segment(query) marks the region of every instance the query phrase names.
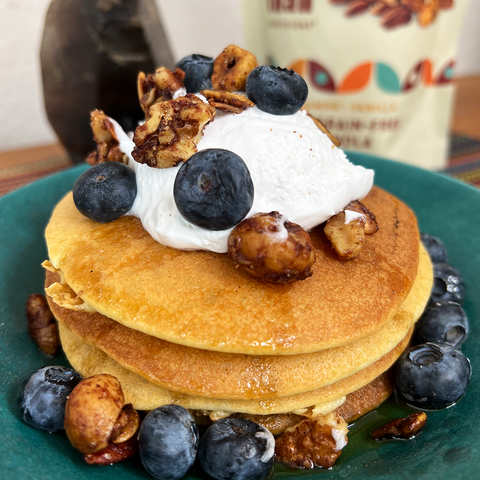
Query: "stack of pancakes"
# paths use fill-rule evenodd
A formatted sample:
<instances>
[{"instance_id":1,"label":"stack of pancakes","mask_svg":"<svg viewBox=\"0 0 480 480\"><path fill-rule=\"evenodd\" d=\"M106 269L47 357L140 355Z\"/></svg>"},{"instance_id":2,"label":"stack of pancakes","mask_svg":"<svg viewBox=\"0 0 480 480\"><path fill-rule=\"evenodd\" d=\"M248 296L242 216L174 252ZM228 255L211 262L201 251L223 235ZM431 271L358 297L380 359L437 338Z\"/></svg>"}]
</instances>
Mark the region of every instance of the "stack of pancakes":
<instances>
[{"instance_id":1,"label":"stack of pancakes","mask_svg":"<svg viewBox=\"0 0 480 480\"><path fill-rule=\"evenodd\" d=\"M84 376L108 372L119 379L127 401L140 410L149 410L164 404L175 403L214 418L234 414L271 422L276 433L287 425L288 420L325 414L335 409L361 414L375 406L392 391L385 373L407 346L415 322L421 314L428 300L432 283L432 269L428 256L420 243L415 215L407 206L381 189L374 187L363 202L376 216L379 227L378 233L367 237L360 257L345 263L338 260L320 225L310 232L317 259L311 277L293 284L273 285L254 278L236 268L227 255L208 252L175 250L155 242L135 217L125 216L109 224L96 223L78 213L70 193L58 204L46 229L48 253L46 284L49 303L59 323L63 348L72 366ZM365 405L359 407L359 398L371 396Z\"/></svg>"}]
</instances>

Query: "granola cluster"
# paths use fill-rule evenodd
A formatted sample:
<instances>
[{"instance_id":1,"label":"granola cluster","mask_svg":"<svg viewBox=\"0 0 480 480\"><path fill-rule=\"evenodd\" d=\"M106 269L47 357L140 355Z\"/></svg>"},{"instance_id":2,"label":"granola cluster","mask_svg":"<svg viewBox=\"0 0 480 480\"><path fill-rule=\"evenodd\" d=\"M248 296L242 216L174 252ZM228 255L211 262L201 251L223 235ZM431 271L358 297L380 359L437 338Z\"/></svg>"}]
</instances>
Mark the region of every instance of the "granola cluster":
<instances>
[{"instance_id":1,"label":"granola cluster","mask_svg":"<svg viewBox=\"0 0 480 480\"><path fill-rule=\"evenodd\" d=\"M209 103L207 104L193 94L183 96L186 92L184 84L185 72L178 67L174 71L162 66L150 74L139 72L137 79L137 91L140 105L145 115L145 123L137 127L133 139L136 146L132 154L135 160L155 168L169 168L187 160L197 151L197 145L203 135L204 127L215 118L216 109L238 114L255 105L244 96L231 92L244 90L246 79L251 71L257 66L257 60L253 54L234 45L229 45L217 58L214 63L212 78L213 89L201 91ZM91 126L97 147L87 158L87 162L92 165L108 161L128 163L128 157L121 152L113 124L102 111L96 110L91 114Z\"/></svg>"},{"instance_id":2,"label":"granola cluster","mask_svg":"<svg viewBox=\"0 0 480 480\"><path fill-rule=\"evenodd\" d=\"M115 132L114 125L106 114L100 110L94 110L91 114L91 126L95 142L96 142L97 146L96 150L90 153L86 160L88 164L93 165L109 161L113 161L128 164L128 157L119 149L119 142Z\"/></svg>"},{"instance_id":3,"label":"granola cluster","mask_svg":"<svg viewBox=\"0 0 480 480\"><path fill-rule=\"evenodd\" d=\"M302 468L309 469L317 467L326 468L331 468L339 457L344 446L348 443L347 436L348 430L347 425L343 418L335 412L315 419L310 419L304 420L293 427L287 429L276 439L275 448L275 458L277 462L281 462L292 468Z\"/></svg>"},{"instance_id":4,"label":"granola cluster","mask_svg":"<svg viewBox=\"0 0 480 480\"><path fill-rule=\"evenodd\" d=\"M184 87L183 81L185 76L184 72L178 68L173 72L165 67L160 67L152 74L145 75L145 72L139 72L137 79L137 89L140 105L144 113L147 120L151 117L149 110L156 103L172 100L176 92Z\"/></svg>"},{"instance_id":5,"label":"granola cluster","mask_svg":"<svg viewBox=\"0 0 480 480\"><path fill-rule=\"evenodd\" d=\"M131 154L136 161L157 168L169 168L187 160L197 151L197 145L203 134L203 129L215 116L215 108L205 103L199 98L191 93L176 99L156 103L149 109L149 117L143 125L137 127L133 140L136 146Z\"/></svg>"},{"instance_id":6,"label":"granola cluster","mask_svg":"<svg viewBox=\"0 0 480 480\"><path fill-rule=\"evenodd\" d=\"M230 45L218 56L214 63L214 68L212 76L212 84L215 89L230 92L245 90L245 86L247 78L251 71L258 66L257 60L253 54L235 45Z\"/></svg>"}]
</instances>

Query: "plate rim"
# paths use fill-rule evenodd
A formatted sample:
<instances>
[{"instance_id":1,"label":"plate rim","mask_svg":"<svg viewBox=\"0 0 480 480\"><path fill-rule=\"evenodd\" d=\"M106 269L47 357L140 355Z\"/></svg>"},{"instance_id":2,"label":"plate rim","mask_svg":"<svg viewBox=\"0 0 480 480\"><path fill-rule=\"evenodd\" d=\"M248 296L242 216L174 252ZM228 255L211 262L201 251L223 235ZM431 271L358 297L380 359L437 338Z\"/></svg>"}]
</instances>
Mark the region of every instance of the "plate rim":
<instances>
[{"instance_id":1,"label":"plate rim","mask_svg":"<svg viewBox=\"0 0 480 480\"><path fill-rule=\"evenodd\" d=\"M80 164L53 174L38 180L15 190L0 198L0 206L2 206L12 198L26 194L30 195L30 192L40 185L47 185L55 179L60 179L67 174L72 175L79 173L89 166ZM432 174L434 178L438 178L447 185L451 182L457 186L462 188L467 187L468 191L475 192L475 198L480 199L480 190L461 181L441 173L429 171L415 166L400 163L395 161L387 160L387 162L392 162L396 168L405 169L415 172L420 171L425 174ZM320 478L319 475L326 474L330 474L329 472L319 471L314 472L306 472L298 474L286 472L274 478L301 478L314 480ZM373 161L375 162L385 160L380 158L357 153L351 156L350 160L360 164L363 158L368 162ZM107 476L102 474L86 475L85 478L106 478L116 473L111 469ZM84 478L83 473L78 470L78 478ZM8 479L18 478L15 475L11 476L6 475ZM459 476L450 476L449 479L458 478L464 478ZM199 478L189 475L186 478L196 479ZM368 475L368 470L364 470L365 479ZM332 474L339 473L334 468ZM145 472L145 476L140 475L140 477L149 478ZM0 465L5 466L2 459ZM431 478L421 476L417 478ZM434 478L443 478L441 475ZM26 339L28 338L28 334L25 333ZM41 361L37 362L41 367ZM388 476L385 478L396 478ZM41 432L42 435L47 433ZM476 464L480 465L480 461ZM18 473L18 477L22 476Z\"/></svg>"}]
</instances>

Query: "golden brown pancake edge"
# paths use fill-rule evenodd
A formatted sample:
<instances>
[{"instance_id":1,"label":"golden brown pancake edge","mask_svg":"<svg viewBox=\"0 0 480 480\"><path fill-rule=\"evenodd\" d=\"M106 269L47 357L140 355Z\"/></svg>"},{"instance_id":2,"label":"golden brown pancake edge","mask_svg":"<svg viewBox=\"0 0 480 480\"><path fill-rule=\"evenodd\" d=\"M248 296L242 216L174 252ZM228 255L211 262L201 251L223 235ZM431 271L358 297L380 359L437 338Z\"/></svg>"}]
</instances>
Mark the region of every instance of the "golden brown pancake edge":
<instances>
[{"instance_id":1,"label":"golden brown pancake edge","mask_svg":"<svg viewBox=\"0 0 480 480\"><path fill-rule=\"evenodd\" d=\"M421 246L420 253L419 273L409 294L398 311L390 322L372 335L349 345L307 354L280 356L254 356L216 352L191 348L167 342L126 327L98 313L77 312L60 307L47 296L51 308L56 318L74 333L90 344L101 349L124 367L139 374L155 384L178 393L196 396L209 396L215 398L246 400L250 399L265 400L293 395L317 389L345 378L375 362L398 344L421 314L429 297L432 280L432 267L425 249ZM59 279L58 275L48 272L46 286Z\"/></svg>"},{"instance_id":2,"label":"golden brown pancake edge","mask_svg":"<svg viewBox=\"0 0 480 480\"><path fill-rule=\"evenodd\" d=\"M136 218L125 216L109 224L99 224L84 217L76 210L70 193L58 204L46 229L46 237L50 260L63 273L68 284L95 310L128 327L167 341L191 347L230 353L269 355L307 353L348 344L372 334L386 324L399 308L409 292L417 273L418 261L418 230L414 214L404 203L375 186L362 202L376 215L380 229L376 234L368 236L360 256L351 262L342 262L337 259L320 226L310 232L317 256L312 277L289 285L271 285L253 278L235 268L226 255L197 251L186 252L166 247L153 240Z\"/></svg>"},{"instance_id":3,"label":"golden brown pancake edge","mask_svg":"<svg viewBox=\"0 0 480 480\"><path fill-rule=\"evenodd\" d=\"M391 367L406 347L410 339L412 330L408 332L407 336L390 352L373 364L343 380L314 391L283 398L264 401L260 400L231 400L178 394L153 384L139 375L121 366L102 351L88 344L60 324L60 333L63 347L66 355L73 368L85 377L105 373L113 375L119 380L125 395L125 402L133 404L134 408L141 410L151 410L161 405L170 404L178 404L190 410L203 410L253 414L260 415L286 413L303 408L334 401L339 398L362 388Z\"/></svg>"}]
</instances>

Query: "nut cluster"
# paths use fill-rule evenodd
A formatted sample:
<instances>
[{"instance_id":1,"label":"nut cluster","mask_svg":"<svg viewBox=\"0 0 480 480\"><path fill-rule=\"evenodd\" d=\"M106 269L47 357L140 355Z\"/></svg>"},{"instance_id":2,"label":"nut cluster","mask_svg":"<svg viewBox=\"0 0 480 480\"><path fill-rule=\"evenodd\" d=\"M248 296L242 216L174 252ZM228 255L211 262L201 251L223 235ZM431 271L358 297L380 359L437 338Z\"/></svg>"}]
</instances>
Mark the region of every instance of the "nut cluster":
<instances>
[{"instance_id":1,"label":"nut cluster","mask_svg":"<svg viewBox=\"0 0 480 480\"><path fill-rule=\"evenodd\" d=\"M239 91L244 91L247 78L251 71L258 66L256 57L250 52L235 45L230 45L215 59L213 73L211 78L214 89L230 92Z\"/></svg>"},{"instance_id":2,"label":"nut cluster","mask_svg":"<svg viewBox=\"0 0 480 480\"><path fill-rule=\"evenodd\" d=\"M408 417L404 418L395 419L389 422L385 425L372 432L371 437L376 440L391 439L411 439L420 432L426 424L427 416L424 412L417 412L409 415Z\"/></svg>"},{"instance_id":3,"label":"nut cluster","mask_svg":"<svg viewBox=\"0 0 480 480\"><path fill-rule=\"evenodd\" d=\"M94 110L91 114L91 126L95 142L98 144L96 150L90 153L86 160L90 165L94 165L108 161L113 161L128 164L128 157L119 149L119 142L115 132L114 126L107 115L102 110Z\"/></svg>"},{"instance_id":4,"label":"nut cluster","mask_svg":"<svg viewBox=\"0 0 480 480\"><path fill-rule=\"evenodd\" d=\"M331 217L326 223L324 230L325 235L331 243L340 260L352 260L358 256L363 247L365 239L365 235L370 235L377 232L378 226L374 215L359 201L349 202L343 211ZM347 221L347 214L351 213L357 214L351 221Z\"/></svg>"},{"instance_id":5,"label":"nut cluster","mask_svg":"<svg viewBox=\"0 0 480 480\"><path fill-rule=\"evenodd\" d=\"M95 453L83 454L83 458L86 463L90 465L109 465L121 462L135 455L138 450L138 442L135 436L122 443L113 443L108 445L107 447L100 451Z\"/></svg>"},{"instance_id":6,"label":"nut cluster","mask_svg":"<svg viewBox=\"0 0 480 480\"><path fill-rule=\"evenodd\" d=\"M228 243L228 254L234 263L248 273L267 282L284 284L302 280L312 275L312 267L315 261L315 254L309 234L301 226L289 222L277 212L261 213L240 222L231 232Z\"/></svg>"},{"instance_id":7,"label":"nut cluster","mask_svg":"<svg viewBox=\"0 0 480 480\"><path fill-rule=\"evenodd\" d=\"M203 129L215 116L216 109L238 114L255 104L245 97L231 92L244 90L246 79L251 71L257 66L256 58L249 52L231 44L215 60L211 79L214 88L200 92L208 99L208 106L192 93L175 99L173 94L184 87L185 72L177 67L174 72L162 66L153 74L139 73L137 80L138 95L141 107L145 114L146 122L136 129L133 140L136 146L131 154L135 160L155 168L169 168L187 160L197 151L197 145L203 134Z\"/></svg>"},{"instance_id":8,"label":"nut cluster","mask_svg":"<svg viewBox=\"0 0 480 480\"><path fill-rule=\"evenodd\" d=\"M57 351L60 345L58 326L50 309L45 296L40 294L32 294L27 298L26 309L26 313L28 320L28 327L30 335L36 342L42 351L48 355L54 355Z\"/></svg>"},{"instance_id":9,"label":"nut cluster","mask_svg":"<svg viewBox=\"0 0 480 480\"><path fill-rule=\"evenodd\" d=\"M304 420L293 427L286 429L285 432L278 436L275 443L275 461L283 463L292 468L306 468L310 469L315 467L330 468L334 465L341 453L341 449L347 444L347 425L343 418L335 412L333 412L317 419L310 419Z\"/></svg>"},{"instance_id":10,"label":"nut cluster","mask_svg":"<svg viewBox=\"0 0 480 480\"><path fill-rule=\"evenodd\" d=\"M136 161L157 168L169 168L187 160L198 150L196 146L202 137L204 128L215 116L215 108L205 103L199 98L191 93L173 100L156 103L149 109L149 119L136 129L133 140L136 146L132 152L132 155Z\"/></svg>"},{"instance_id":11,"label":"nut cluster","mask_svg":"<svg viewBox=\"0 0 480 480\"><path fill-rule=\"evenodd\" d=\"M365 220L365 225L364 230L366 235L372 235L378 231L378 225L374 214L362 203L356 200L349 203L344 209L344 211L350 211L358 213L363 215Z\"/></svg>"},{"instance_id":12,"label":"nut cluster","mask_svg":"<svg viewBox=\"0 0 480 480\"><path fill-rule=\"evenodd\" d=\"M136 440L135 435L140 423L140 417L130 404L124 405L124 395L120 384L116 378L107 374L102 374L83 379L73 390L66 403L64 425L68 437L72 445L83 454L86 462L92 464L109 464L123 460L136 453Z\"/></svg>"},{"instance_id":13,"label":"nut cluster","mask_svg":"<svg viewBox=\"0 0 480 480\"><path fill-rule=\"evenodd\" d=\"M329 0L331 4L342 5L346 5L345 15L349 17L357 15L361 13L368 12L381 18L380 23L385 29L392 29L408 23L415 18L420 26L426 27L433 23L438 14L439 10L452 8L453 4L453 0Z\"/></svg>"},{"instance_id":14,"label":"nut cluster","mask_svg":"<svg viewBox=\"0 0 480 480\"><path fill-rule=\"evenodd\" d=\"M216 109L238 114L243 112L246 109L254 106L254 103L244 96L229 92L217 90L202 90L200 93L206 97L210 105L216 108Z\"/></svg>"},{"instance_id":15,"label":"nut cluster","mask_svg":"<svg viewBox=\"0 0 480 480\"><path fill-rule=\"evenodd\" d=\"M147 121L150 116L149 111L153 104L165 101L172 100L175 92L184 87L183 82L185 75L181 69L177 69L173 72L165 67L160 67L152 74L145 75L145 72L139 72L137 79L137 89L140 105L145 114Z\"/></svg>"}]
</instances>

